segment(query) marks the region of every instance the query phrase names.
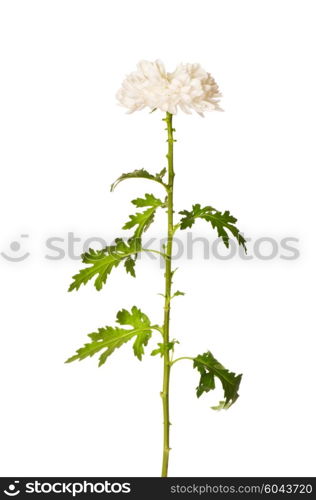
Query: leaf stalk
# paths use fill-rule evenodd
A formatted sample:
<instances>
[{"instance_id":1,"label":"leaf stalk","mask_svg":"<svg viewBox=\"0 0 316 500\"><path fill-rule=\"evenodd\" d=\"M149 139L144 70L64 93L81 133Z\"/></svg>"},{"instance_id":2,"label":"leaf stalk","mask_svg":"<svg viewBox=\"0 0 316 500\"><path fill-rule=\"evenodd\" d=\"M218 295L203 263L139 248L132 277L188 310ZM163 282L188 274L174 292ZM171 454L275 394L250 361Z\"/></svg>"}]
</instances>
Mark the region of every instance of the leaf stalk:
<instances>
[{"instance_id":1,"label":"leaf stalk","mask_svg":"<svg viewBox=\"0 0 316 500\"><path fill-rule=\"evenodd\" d=\"M170 363L171 366L175 364L177 362L183 360L189 360L194 361L194 358L190 357L180 357L176 359Z\"/></svg>"}]
</instances>

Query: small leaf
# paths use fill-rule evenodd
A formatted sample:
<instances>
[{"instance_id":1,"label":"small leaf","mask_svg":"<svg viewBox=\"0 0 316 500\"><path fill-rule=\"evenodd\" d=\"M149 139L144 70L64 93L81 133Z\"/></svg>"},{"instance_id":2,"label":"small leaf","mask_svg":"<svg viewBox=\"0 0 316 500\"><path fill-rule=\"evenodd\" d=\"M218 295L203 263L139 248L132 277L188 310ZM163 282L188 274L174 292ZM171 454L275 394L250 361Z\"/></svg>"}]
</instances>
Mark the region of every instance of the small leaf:
<instances>
[{"instance_id":1,"label":"small leaf","mask_svg":"<svg viewBox=\"0 0 316 500\"><path fill-rule=\"evenodd\" d=\"M173 297L180 296L184 296L185 294L185 293L178 290L179 291L176 291L173 295Z\"/></svg>"},{"instance_id":2,"label":"small leaf","mask_svg":"<svg viewBox=\"0 0 316 500\"><path fill-rule=\"evenodd\" d=\"M88 281L96 277L94 284L97 290L101 290L113 268L117 267L121 262L125 261L125 267L127 272L134 276L135 276L134 266L135 262L131 257L132 255L136 255L139 249L136 241L125 242L121 238L115 239L115 245L108 246L101 250L95 250L91 249L82 255L82 259L83 263L90 264L90 266L79 271L79 273L73 276L73 281L70 286L68 291L78 290L81 285L85 285Z\"/></svg>"},{"instance_id":3,"label":"small leaf","mask_svg":"<svg viewBox=\"0 0 316 500\"><path fill-rule=\"evenodd\" d=\"M129 173L123 173L111 186L111 191L114 191L118 184L123 181L127 179L136 178L141 178L151 180L159 183L163 185L164 185L163 181L162 179L166 172L166 171L165 167L160 173L154 175L149 173L149 172L144 169L139 169Z\"/></svg>"},{"instance_id":4,"label":"small leaf","mask_svg":"<svg viewBox=\"0 0 316 500\"><path fill-rule=\"evenodd\" d=\"M194 358L193 367L198 369L200 376L199 384L196 389L197 397L199 397L205 392L215 389L215 376L219 379L222 385L224 392L225 400L220 402L217 407L212 407L215 409L229 408L237 399L239 397L238 392L239 387L242 376L241 374L237 376L234 372L230 372L219 363L209 351Z\"/></svg>"},{"instance_id":5,"label":"small leaf","mask_svg":"<svg viewBox=\"0 0 316 500\"><path fill-rule=\"evenodd\" d=\"M158 343L158 348L153 350L151 353L152 357L153 356L160 354L161 358L165 353L171 350L173 351L176 343L178 344L180 343L176 340L172 340L166 344L164 343Z\"/></svg>"},{"instance_id":6,"label":"small leaf","mask_svg":"<svg viewBox=\"0 0 316 500\"><path fill-rule=\"evenodd\" d=\"M227 232L228 229L247 253L246 244L246 240L235 225L237 219L231 215L229 211L222 213L210 206L203 207L202 209L200 204L194 204L191 211L184 210L178 213L184 216L180 219L180 228L182 229L191 228L197 218L201 218L211 223L212 227L217 230L218 237L222 239L226 247L229 248L229 235Z\"/></svg>"},{"instance_id":7,"label":"small leaf","mask_svg":"<svg viewBox=\"0 0 316 500\"><path fill-rule=\"evenodd\" d=\"M174 269L171 271L171 279L172 279L174 275L179 268L178 267Z\"/></svg>"},{"instance_id":8,"label":"small leaf","mask_svg":"<svg viewBox=\"0 0 316 500\"><path fill-rule=\"evenodd\" d=\"M167 168L165 166L159 173L155 174L156 179L158 179L158 180L160 179L161 181L167 172Z\"/></svg>"},{"instance_id":9,"label":"small leaf","mask_svg":"<svg viewBox=\"0 0 316 500\"><path fill-rule=\"evenodd\" d=\"M126 272L131 274L131 276L136 277L135 270L135 258L133 258L130 256L125 260L124 265L126 269Z\"/></svg>"},{"instance_id":10,"label":"small leaf","mask_svg":"<svg viewBox=\"0 0 316 500\"><path fill-rule=\"evenodd\" d=\"M101 328L96 332L89 334L91 342L86 344L81 348L77 350L75 355L66 360L66 364L76 360L82 360L95 354L103 351L99 358L99 366L103 365L107 359L113 352L123 344L136 337L133 346L134 354L140 361L144 352L144 346L146 346L152 334L152 327L149 318L134 305L130 313L124 309L117 314L117 322L121 325L128 325L133 328L127 329L116 327L109 327Z\"/></svg>"}]
</instances>

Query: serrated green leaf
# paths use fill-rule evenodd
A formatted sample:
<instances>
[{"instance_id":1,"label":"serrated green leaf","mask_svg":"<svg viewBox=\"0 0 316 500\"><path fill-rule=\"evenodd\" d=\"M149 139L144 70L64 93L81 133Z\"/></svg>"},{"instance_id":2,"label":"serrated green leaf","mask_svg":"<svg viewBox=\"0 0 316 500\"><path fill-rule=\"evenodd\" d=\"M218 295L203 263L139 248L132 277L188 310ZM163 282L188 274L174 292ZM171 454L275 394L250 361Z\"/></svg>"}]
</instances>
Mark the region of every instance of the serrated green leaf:
<instances>
[{"instance_id":1,"label":"serrated green leaf","mask_svg":"<svg viewBox=\"0 0 316 500\"><path fill-rule=\"evenodd\" d=\"M238 242L244 249L247 253L246 244L246 240L235 225L237 219L231 215L229 211L226 211L222 213L210 206L203 207L202 209L200 204L194 204L191 211L184 210L178 213L184 216L180 219L180 229L191 228L196 219L200 218L210 222L213 228L217 230L218 237L222 238L223 242L228 249L229 246L229 235L227 232L228 229Z\"/></svg>"},{"instance_id":2,"label":"serrated green leaf","mask_svg":"<svg viewBox=\"0 0 316 500\"><path fill-rule=\"evenodd\" d=\"M103 365L109 356L118 348L136 336L133 346L134 354L140 361L144 352L144 346L146 346L152 334L153 327L152 327L149 319L141 310L134 306L130 312L124 309L117 313L117 322L121 325L128 325L133 328L127 329L123 328L106 326L105 328L101 328L96 332L88 334L92 342L86 344L81 348L77 350L75 355L66 360L66 364L76 360L82 360L88 357L91 357L98 352L103 351L99 358L99 366Z\"/></svg>"},{"instance_id":3,"label":"serrated green leaf","mask_svg":"<svg viewBox=\"0 0 316 500\"><path fill-rule=\"evenodd\" d=\"M165 204L162 200L157 198L152 194L150 194L146 193L144 198L139 198L132 200L132 202L135 206L139 208L142 207L160 207L165 206Z\"/></svg>"},{"instance_id":4,"label":"serrated green leaf","mask_svg":"<svg viewBox=\"0 0 316 500\"><path fill-rule=\"evenodd\" d=\"M156 208L149 208L143 212L139 212L134 215L129 216L130 220L123 226L123 229L126 230L130 229L136 226L136 228L133 237L138 240L142 237L142 235L148 228L152 223L154 219Z\"/></svg>"},{"instance_id":5,"label":"serrated green leaf","mask_svg":"<svg viewBox=\"0 0 316 500\"><path fill-rule=\"evenodd\" d=\"M157 208L165 206L164 202L153 195L147 193L144 198L137 198L131 202L138 207L144 207L148 206L149 208L143 212L139 212L134 215L129 216L130 219L123 227L124 230L130 229L136 226L135 233L134 231L133 239L137 241L140 246L142 234L147 230L154 220L155 214Z\"/></svg>"},{"instance_id":6,"label":"serrated green leaf","mask_svg":"<svg viewBox=\"0 0 316 500\"><path fill-rule=\"evenodd\" d=\"M126 271L126 272L131 274L131 276L136 277L135 270L135 266L136 258L137 257L133 258L130 256L126 258L124 264Z\"/></svg>"},{"instance_id":7,"label":"serrated green leaf","mask_svg":"<svg viewBox=\"0 0 316 500\"><path fill-rule=\"evenodd\" d=\"M162 357L167 352L171 350L173 351L176 343L178 344L180 343L176 340L172 340L166 344L164 343L158 343L158 348L153 350L151 353L152 356L158 355L158 354Z\"/></svg>"},{"instance_id":8,"label":"serrated green leaf","mask_svg":"<svg viewBox=\"0 0 316 500\"><path fill-rule=\"evenodd\" d=\"M78 360L82 360L88 357L91 357L102 350L103 352L99 358L99 366L105 363L106 359L112 354L115 349L132 339L135 333L134 331L129 331L116 327L99 328L98 331L87 335L92 339L90 343L86 343L83 347L78 349L75 355L66 360L66 364Z\"/></svg>"},{"instance_id":9,"label":"serrated green leaf","mask_svg":"<svg viewBox=\"0 0 316 500\"><path fill-rule=\"evenodd\" d=\"M123 309L117 313L117 322L121 325L127 325L132 326L136 328L145 328L150 327L150 321L147 315L135 306L133 306L130 312L125 309Z\"/></svg>"},{"instance_id":10,"label":"serrated green leaf","mask_svg":"<svg viewBox=\"0 0 316 500\"><path fill-rule=\"evenodd\" d=\"M237 399L239 397L238 392L239 387L242 376L241 374L237 376L234 372L230 372L219 363L209 351L194 358L193 367L198 369L200 376L199 384L196 389L197 397L199 397L205 392L215 389L215 376L219 379L223 387L225 399L224 403L220 402L218 406L212 408L216 409L229 408Z\"/></svg>"},{"instance_id":11,"label":"serrated green leaf","mask_svg":"<svg viewBox=\"0 0 316 500\"><path fill-rule=\"evenodd\" d=\"M68 291L78 290L81 285L85 285L88 281L96 277L94 284L97 290L101 290L113 268L117 267L120 263L125 261L125 270L135 277L134 267L135 263L131 256L136 255L139 249L136 241L125 242L121 238L115 239L115 245L108 246L101 250L95 250L91 249L82 255L82 261L86 264L90 264L90 266L79 271L79 273L73 276L73 281L70 286Z\"/></svg>"},{"instance_id":12,"label":"serrated green leaf","mask_svg":"<svg viewBox=\"0 0 316 500\"><path fill-rule=\"evenodd\" d=\"M163 178L166 172L166 169L164 168L157 174L150 174L149 172L144 169L139 169L129 173L123 173L111 186L111 191L114 191L118 184L123 181L127 179L136 178L141 178L151 180L159 183L160 184L164 185Z\"/></svg>"},{"instance_id":13,"label":"serrated green leaf","mask_svg":"<svg viewBox=\"0 0 316 500\"><path fill-rule=\"evenodd\" d=\"M124 309L118 312L117 317L117 322L121 325L127 325L131 326L140 331L133 345L134 352L137 357L141 360L142 354L144 354L144 346L146 346L151 335L151 326L150 321L147 315L142 313L135 305L130 312Z\"/></svg>"}]
</instances>

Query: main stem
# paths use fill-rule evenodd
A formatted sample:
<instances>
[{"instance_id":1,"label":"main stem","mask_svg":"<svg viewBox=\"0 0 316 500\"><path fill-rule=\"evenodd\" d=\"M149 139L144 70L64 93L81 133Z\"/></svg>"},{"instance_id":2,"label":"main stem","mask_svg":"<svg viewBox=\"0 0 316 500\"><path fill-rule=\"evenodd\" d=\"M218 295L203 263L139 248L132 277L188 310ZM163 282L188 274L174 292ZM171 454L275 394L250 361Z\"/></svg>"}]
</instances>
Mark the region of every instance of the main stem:
<instances>
[{"instance_id":1,"label":"main stem","mask_svg":"<svg viewBox=\"0 0 316 500\"><path fill-rule=\"evenodd\" d=\"M163 407L163 446L162 477L167 477L168 473L169 453L170 452L169 439L170 422L169 415L169 400L170 362L170 355L168 347L169 339L170 311L172 276L172 249L174 228L173 227L173 190L174 180L173 157L173 145L174 141L173 136L174 129L172 127L172 114L167 112L165 120L167 125L168 139L168 151L167 155L168 165L167 208L168 225L165 266L165 293L164 316L163 334L164 352L163 360L164 364L163 369L163 386L161 394Z\"/></svg>"}]
</instances>

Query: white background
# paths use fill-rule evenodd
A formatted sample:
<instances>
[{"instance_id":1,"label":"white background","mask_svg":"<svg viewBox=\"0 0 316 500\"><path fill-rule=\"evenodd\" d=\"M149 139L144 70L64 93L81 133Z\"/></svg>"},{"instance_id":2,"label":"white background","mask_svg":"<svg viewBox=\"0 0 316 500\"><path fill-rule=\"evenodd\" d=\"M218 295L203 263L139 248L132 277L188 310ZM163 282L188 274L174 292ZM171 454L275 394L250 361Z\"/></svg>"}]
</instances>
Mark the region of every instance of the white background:
<instances>
[{"instance_id":1,"label":"white background","mask_svg":"<svg viewBox=\"0 0 316 500\"><path fill-rule=\"evenodd\" d=\"M208 349L229 369L244 374L238 402L229 411L216 413L209 408L221 398L221 388L196 400L195 391L198 377L188 361L174 365L171 387L171 443L170 476L300 476L316 474L311 456L315 446L315 318L314 267L315 119L315 2L304 0L224 0L42 1L0 1L0 49L1 223L0 250L13 258L31 252L23 262L11 262L0 255L1 291L1 475L48 476L159 476L163 433L160 392L162 361L149 355L153 340L142 363L132 356L131 344L123 347L99 370L96 358L65 366L64 360L86 341L86 334L114 321L117 310L138 305L157 323L162 319L163 272L158 262L143 258L137 265L137 280L117 268L100 294L90 285L68 295L67 290L72 275L80 268L80 262L67 257L57 260L46 259L45 239L54 236L65 238L70 231L82 240L75 246L78 255L85 238L99 236L109 241L118 236L130 210L130 200L149 191L159 195L160 189L146 181L127 181L112 195L108 187L121 173L143 167L155 172L165 166L165 135L161 112L127 115L114 99L124 75L132 71L139 60L162 58L170 72L180 62L200 62L216 79L222 92L225 113L212 113L203 118L181 114L175 118L176 206L178 211L198 202L229 210L238 217L239 226L249 238L272 237L278 242L288 235L299 239L299 260L273 259L204 259L198 243L192 260L182 257L174 285L187 293L173 302L172 335L181 341L176 354L193 356ZM165 221L161 215L148 236L164 235ZM215 237L203 223L194 225L194 236ZM9 248L14 240L22 245L18 253Z\"/></svg>"}]
</instances>

